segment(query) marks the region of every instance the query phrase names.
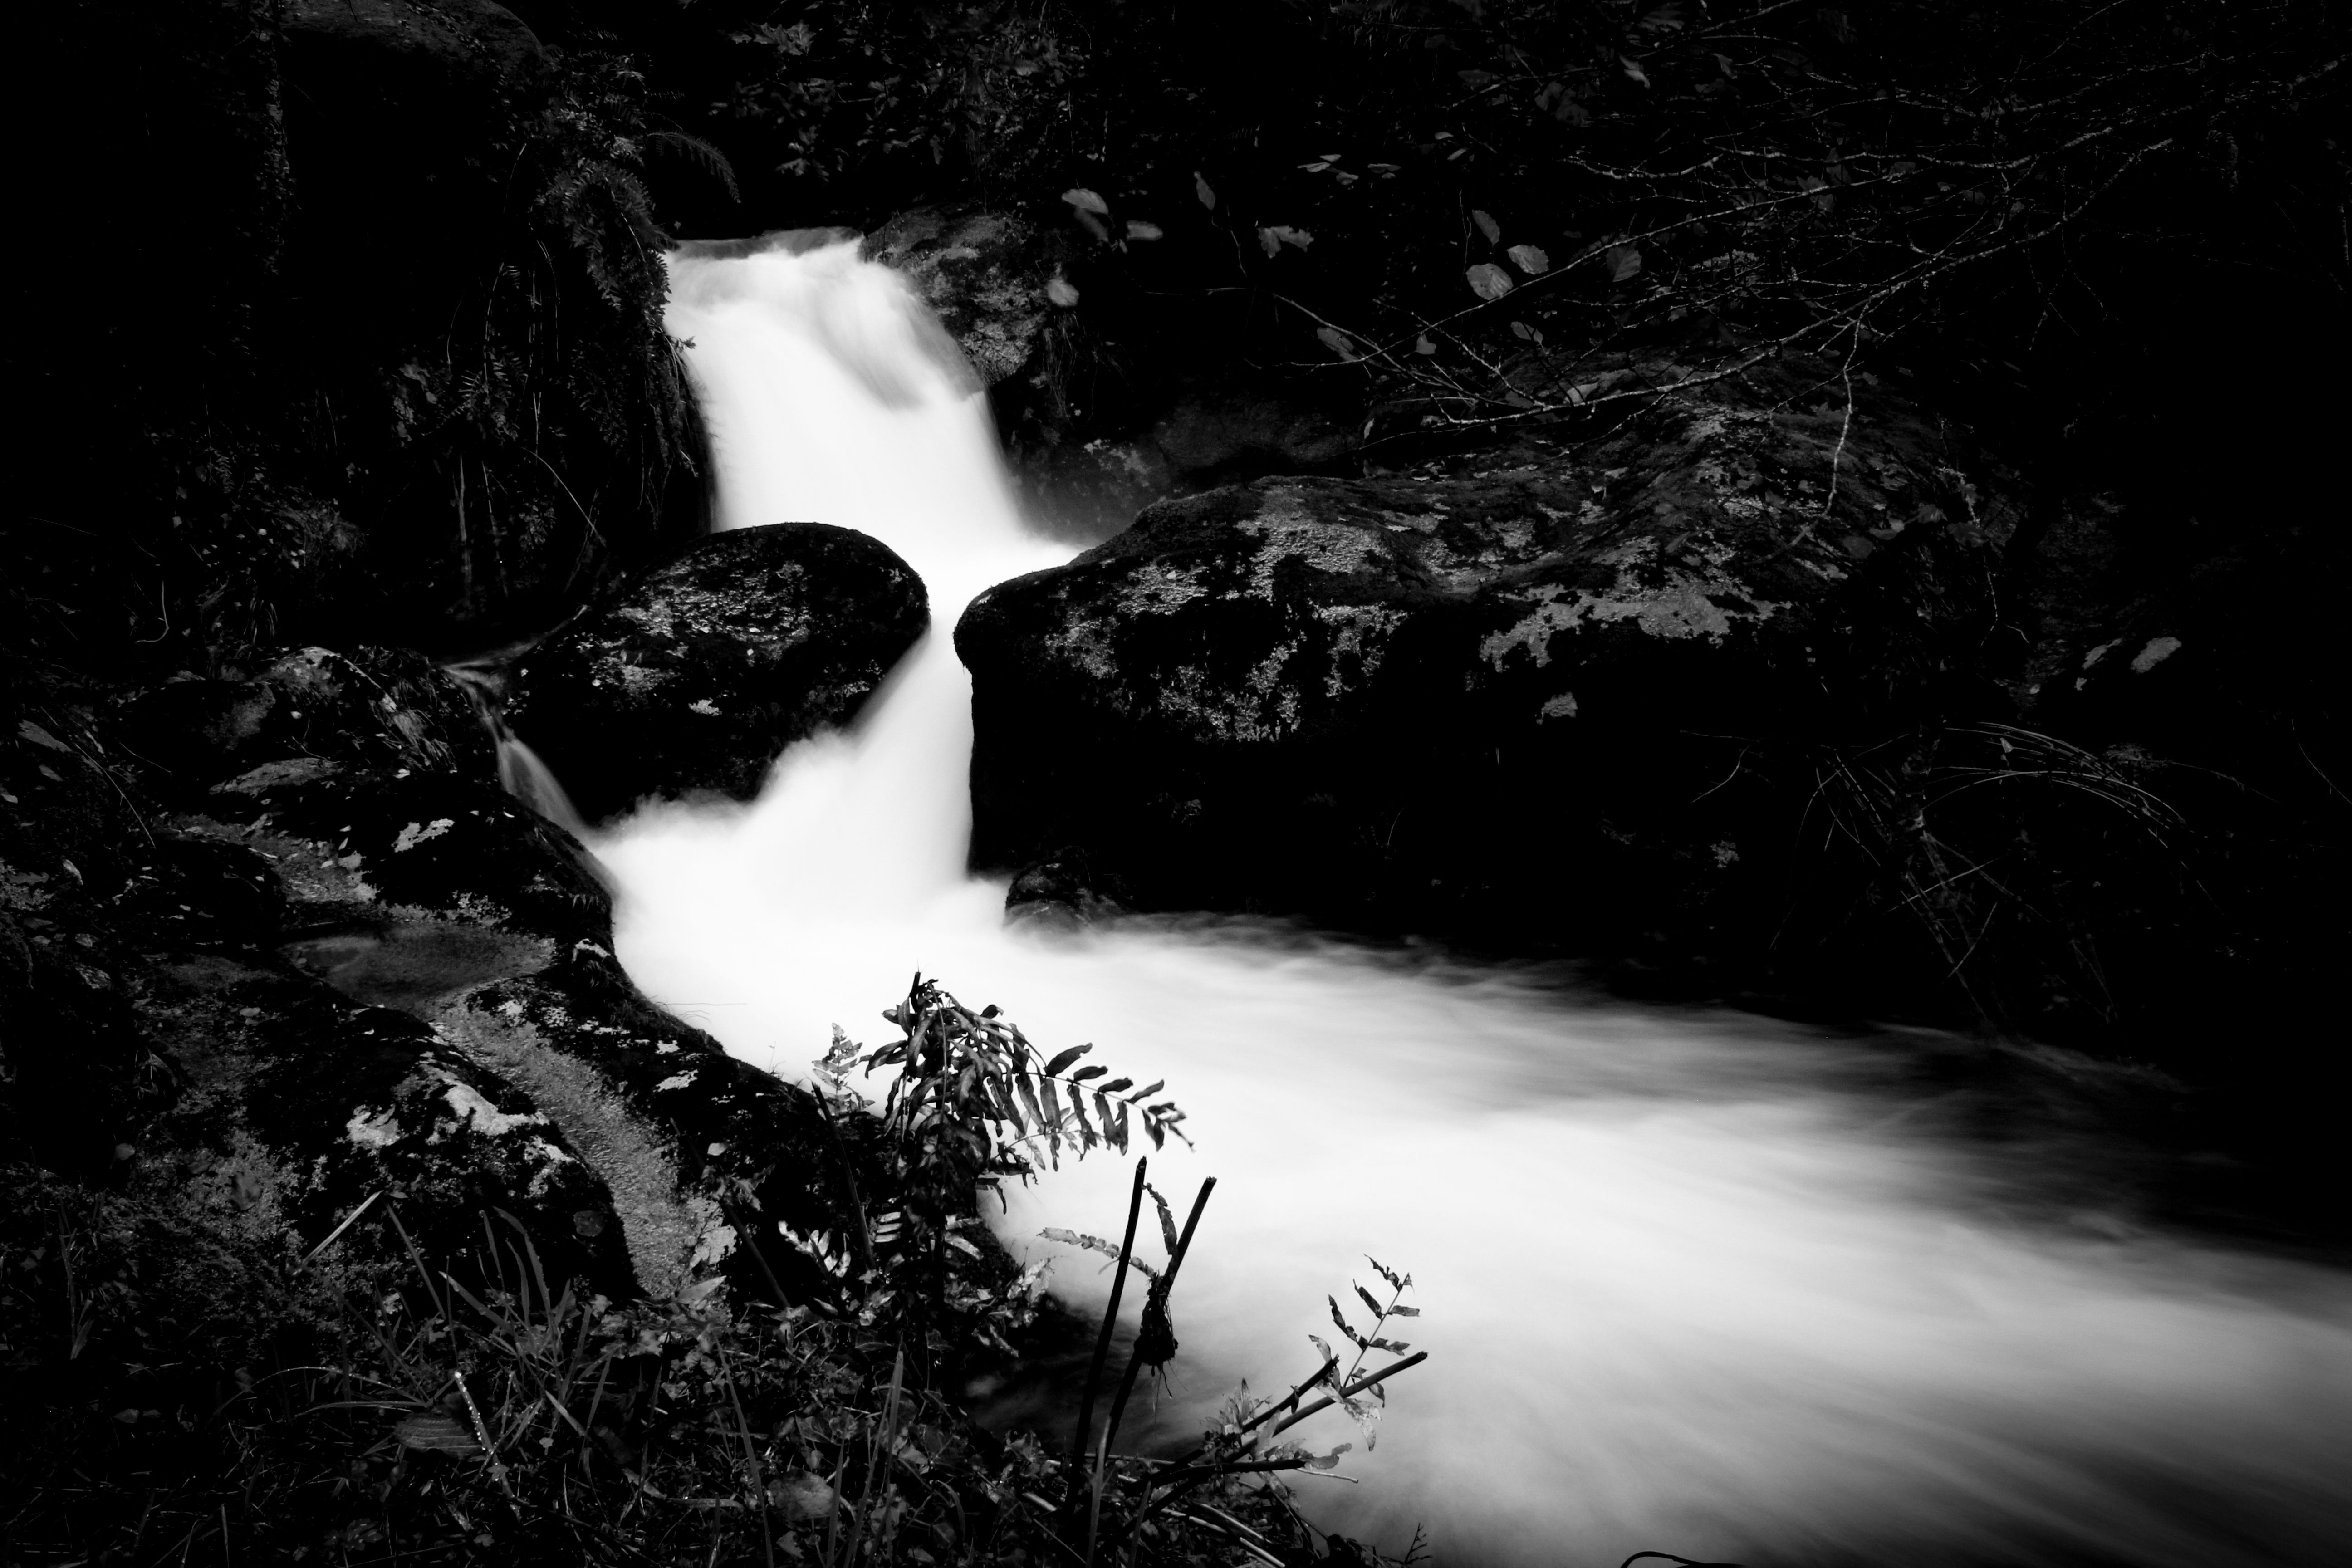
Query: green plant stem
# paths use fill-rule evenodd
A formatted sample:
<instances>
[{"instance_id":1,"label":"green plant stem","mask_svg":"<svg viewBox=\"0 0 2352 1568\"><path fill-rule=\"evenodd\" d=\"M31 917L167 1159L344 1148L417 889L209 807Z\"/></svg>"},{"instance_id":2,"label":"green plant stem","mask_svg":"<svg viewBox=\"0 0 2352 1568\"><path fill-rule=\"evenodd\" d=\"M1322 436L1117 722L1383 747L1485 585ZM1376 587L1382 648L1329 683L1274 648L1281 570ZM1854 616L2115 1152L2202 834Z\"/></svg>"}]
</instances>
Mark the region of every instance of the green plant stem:
<instances>
[{"instance_id":1,"label":"green plant stem","mask_svg":"<svg viewBox=\"0 0 2352 1568\"><path fill-rule=\"evenodd\" d=\"M1162 1308L1166 1311L1178 1276L1207 1201L1215 1185L1216 1178L1211 1175L1201 1186L1162 1279L1154 1287ZM1139 1346L1137 1353L1130 1356L1108 1419L1105 1438L1106 1448L1114 1441L1142 1364Z\"/></svg>"},{"instance_id":2,"label":"green plant stem","mask_svg":"<svg viewBox=\"0 0 2352 1568\"><path fill-rule=\"evenodd\" d=\"M1378 1372L1355 1380L1340 1387L1335 1395L1328 1395L1299 1409L1274 1428L1269 1436L1276 1436L1332 1405L1336 1400L1353 1396L1426 1360L1427 1352L1418 1352Z\"/></svg>"},{"instance_id":3,"label":"green plant stem","mask_svg":"<svg viewBox=\"0 0 2352 1568\"><path fill-rule=\"evenodd\" d=\"M769 1503L763 1472L758 1458L752 1435L743 1410L730 1359L723 1345L719 1346L721 1372L740 1434L756 1498L756 1522L768 1568L773 1568L775 1561L773 1541L768 1525Z\"/></svg>"},{"instance_id":4,"label":"green plant stem","mask_svg":"<svg viewBox=\"0 0 2352 1568\"><path fill-rule=\"evenodd\" d=\"M1139 1156L1136 1165L1129 1207L1107 1310L1087 1374L1070 1458L1071 1479L1069 1494L1065 1506L1074 1510L1085 1476L1087 1444L1102 1372L1111 1346L1146 1183L1148 1158Z\"/></svg>"}]
</instances>

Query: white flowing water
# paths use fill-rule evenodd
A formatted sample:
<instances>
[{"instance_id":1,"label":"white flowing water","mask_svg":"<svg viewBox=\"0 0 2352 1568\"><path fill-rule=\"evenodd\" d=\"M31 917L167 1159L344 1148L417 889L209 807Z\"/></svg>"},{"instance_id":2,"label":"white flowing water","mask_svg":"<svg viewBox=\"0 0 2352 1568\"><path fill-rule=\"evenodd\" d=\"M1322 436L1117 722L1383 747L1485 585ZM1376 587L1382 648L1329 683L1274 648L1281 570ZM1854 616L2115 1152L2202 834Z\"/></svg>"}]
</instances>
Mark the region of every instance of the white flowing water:
<instances>
[{"instance_id":1,"label":"white flowing water","mask_svg":"<svg viewBox=\"0 0 2352 1568\"><path fill-rule=\"evenodd\" d=\"M751 807L646 806L593 844L620 887L620 953L642 988L760 1065L803 1079L836 1022L866 1040L919 968L973 1004L998 1003L1047 1049L1088 1039L1117 1071L1168 1079L1199 1147L1152 1155L1155 1183L1181 1204L1206 1173L1221 1177L1173 1307L1181 1340L1160 1430L1195 1424L1245 1375L1263 1393L1312 1370L1308 1332L1330 1333L1324 1297L1374 1279L1363 1254L1414 1274L1423 1317L1403 1334L1431 1360L1397 1381L1377 1449L1342 1461L1360 1483L1302 1482L1310 1509L1396 1552L1421 1521L1445 1563L1612 1563L1641 1548L1765 1562L2260 1563L2352 1562L2352 1290L2338 1275L2128 1229L2034 1218L2037 1173L1939 1136L1889 1079L1885 1049L1742 1017L1636 1008L1549 989L1513 973L1414 962L1234 922L1062 935L1004 926L1000 885L967 877L969 687L948 635L971 593L1067 556L1023 528L968 371L895 277L841 246L675 260L671 324L690 350L715 440L723 526L812 518L868 531L906 556L929 586L934 626L852 731L794 747ZM1015 1194L999 1231L1018 1254L1062 1254L1053 1288L1098 1310L1108 1283L1094 1260L1034 1239L1046 1224L1103 1232L1120 1223L1129 1170L1099 1155ZM1328 1415L1305 1432L1328 1446L1357 1436Z\"/></svg>"}]
</instances>

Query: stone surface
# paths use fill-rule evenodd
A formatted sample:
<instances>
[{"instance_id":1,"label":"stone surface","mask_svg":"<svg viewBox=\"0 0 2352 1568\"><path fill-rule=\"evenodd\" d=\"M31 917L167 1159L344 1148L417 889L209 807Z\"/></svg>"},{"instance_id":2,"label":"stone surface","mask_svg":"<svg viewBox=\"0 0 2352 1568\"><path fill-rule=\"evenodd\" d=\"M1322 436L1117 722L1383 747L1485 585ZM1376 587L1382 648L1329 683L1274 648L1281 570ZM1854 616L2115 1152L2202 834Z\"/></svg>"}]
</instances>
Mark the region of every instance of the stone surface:
<instances>
[{"instance_id":1,"label":"stone surface","mask_svg":"<svg viewBox=\"0 0 2352 1568\"><path fill-rule=\"evenodd\" d=\"M982 386L991 387L1039 367L1047 326L1058 310L1046 289L1063 272L1063 247L1014 215L974 207L919 208L895 216L863 239L862 255L898 269L953 339Z\"/></svg>"},{"instance_id":2,"label":"stone surface","mask_svg":"<svg viewBox=\"0 0 2352 1568\"><path fill-rule=\"evenodd\" d=\"M267 766L276 777L332 761L414 773L451 769L487 775L494 772L494 749L461 686L415 651L361 647L341 651L315 647L263 652L211 679L190 678L173 680L131 698L118 717L116 733L130 754L163 773L166 792L191 797L241 773Z\"/></svg>"},{"instance_id":3,"label":"stone surface","mask_svg":"<svg viewBox=\"0 0 2352 1568\"><path fill-rule=\"evenodd\" d=\"M1136 267L1155 242L1117 243L1088 215L1055 230L1008 213L965 205L915 209L894 216L865 238L862 254L898 269L937 316L987 393L1029 515L1070 540L1092 543L1123 528L1144 504L1270 473L1337 472L1355 457L1360 413L1351 389L1318 400L1293 382L1239 364L1220 364L1190 339L1171 357L1157 328L1166 302L1151 291L1152 271Z\"/></svg>"},{"instance_id":4,"label":"stone surface","mask_svg":"<svg viewBox=\"0 0 2352 1568\"><path fill-rule=\"evenodd\" d=\"M1953 657L1990 627L1995 574L2015 519L1990 466L1885 388L1860 386L1852 418L1818 366L1791 363L1643 414L1575 453L1533 444L1368 480L1272 479L1150 507L1132 528L1065 567L1002 584L972 603L956 641L975 679L974 862L1005 869L1081 854L1092 878L1143 907L1290 910L1370 925L1569 941L1626 926L1700 945L1758 898L1798 828L1784 786L1748 760L1768 746L1783 757L1933 708ZM1622 370L1663 378L1671 365Z\"/></svg>"},{"instance_id":5,"label":"stone surface","mask_svg":"<svg viewBox=\"0 0 2352 1568\"><path fill-rule=\"evenodd\" d=\"M550 1278L614 1296L698 1289L720 1273L763 1295L832 1290L795 1252L752 1245L756 1230L788 1216L804 1232L845 1224L810 1098L742 1065L638 995L612 955L609 897L577 843L497 787L491 747L464 690L413 652L307 649L258 653L212 680L183 679L95 705L0 683L0 1156L122 1193L184 1230L187 1246L294 1261L333 1241L315 1264L371 1290L414 1271L402 1229L433 1264L471 1276L494 1248L529 1246Z\"/></svg>"},{"instance_id":6,"label":"stone surface","mask_svg":"<svg viewBox=\"0 0 2352 1568\"><path fill-rule=\"evenodd\" d=\"M710 535L667 565L600 602L521 658L507 687L506 721L551 768L580 810L592 820L621 811L646 795L715 792L743 800L755 795L772 760L791 742L848 720L928 625L928 601L920 580L886 546L852 531L814 523L780 523Z\"/></svg>"}]
</instances>

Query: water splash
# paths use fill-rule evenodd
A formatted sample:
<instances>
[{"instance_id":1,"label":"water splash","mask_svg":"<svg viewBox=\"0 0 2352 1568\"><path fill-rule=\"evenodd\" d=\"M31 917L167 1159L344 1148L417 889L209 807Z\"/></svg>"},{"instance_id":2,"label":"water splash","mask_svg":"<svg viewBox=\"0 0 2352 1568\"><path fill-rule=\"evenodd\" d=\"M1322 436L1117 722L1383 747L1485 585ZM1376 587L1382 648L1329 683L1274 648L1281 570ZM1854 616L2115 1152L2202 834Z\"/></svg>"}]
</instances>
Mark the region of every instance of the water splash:
<instances>
[{"instance_id":1,"label":"water splash","mask_svg":"<svg viewBox=\"0 0 2352 1568\"><path fill-rule=\"evenodd\" d=\"M519 647L443 667L465 690L494 746L499 784L508 794L541 816L585 842L591 831L559 780L535 751L515 735L506 721L504 705L506 666Z\"/></svg>"},{"instance_id":2,"label":"water splash","mask_svg":"<svg viewBox=\"0 0 2352 1568\"><path fill-rule=\"evenodd\" d=\"M620 953L642 986L754 1062L799 1077L836 1021L864 1035L916 969L943 975L969 1002L999 1002L1048 1048L1092 1038L1118 1070L1170 1079L1200 1146L1153 1157L1163 1189L1222 1177L1174 1310L1182 1347L1157 1429L1191 1429L1244 1375L1265 1386L1312 1367L1305 1338L1370 1252L1418 1277L1425 1365L1400 1382L1378 1451L1349 1456L1360 1489L1307 1482L1310 1506L1397 1549L1422 1521L1448 1563L1614 1563L1641 1547L1763 1562L2321 1563L2351 1556L2352 1292L2340 1276L2140 1232L2110 1214L2064 1225L2048 1215L2060 1148L1974 1150L1936 1131L1933 1098L1902 1084L1894 1050L1726 1016L1633 1009L1560 991L1532 975L1385 956L1246 922L1143 925L1072 936L1004 927L998 887L963 875L970 688L944 635L971 592L1062 557L1022 529L968 377L896 279L839 243L680 257L673 308L714 426L725 524L810 518L867 530L904 553L929 584L937 624L851 731L794 747L751 807L647 808L594 846L621 887ZM1016 1252L1052 1253L1040 1226L1115 1225L1127 1175L1096 1159L1016 1194L1000 1230ZM1055 1289L1098 1310L1108 1284L1090 1262L1066 1258Z\"/></svg>"}]
</instances>

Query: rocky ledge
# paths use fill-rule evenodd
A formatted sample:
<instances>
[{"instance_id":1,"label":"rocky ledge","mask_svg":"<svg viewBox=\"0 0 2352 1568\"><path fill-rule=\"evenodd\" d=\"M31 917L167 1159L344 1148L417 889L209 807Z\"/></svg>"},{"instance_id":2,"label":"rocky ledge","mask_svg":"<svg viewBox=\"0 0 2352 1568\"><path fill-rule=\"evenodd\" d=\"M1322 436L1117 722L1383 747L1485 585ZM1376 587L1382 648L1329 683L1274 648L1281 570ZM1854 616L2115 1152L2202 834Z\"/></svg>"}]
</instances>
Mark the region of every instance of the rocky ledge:
<instances>
[{"instance_id":1,"label":"rocky ledge","mask_svg":"<svg viewBox=\"0 0 2352 1568\"><path fill-rule=\"evenodd\" d=\"M1935 710L1962 652L1985 639L1996 620L1995 582L2018 515L1998 469L1887 387L1857 385L1850 406L1833 366L1788 362L1685 393L1576 449L1536 442L1366 479L1274 478L1152 506L1129 530L1064 567L1003 584L973 602L955 635L975 682L974 861L1030 873L1023 886L1059 888L1082 862L1089 894L1139 906L1300 912L1356 925L1604 946L1655 938L1688 955L1750 943L1780 889L1804 802L1790 805L1789 763ZM1612 388L1675 379L1664 362L1619 365Z\"/></svg>"},{"instance_id":2,"label":"rocky ledge","mask_svg":"<svg viewBox=\"0 0 2352 1568\"><path fill-rule=\"evenodd\" d=\"M527 1237L551 1279L580 1278L606 1296L672 1295L735 1270L763 1293L803 1265L746 1239L782 1218L809 1229L841 1224L816 1171L830 1146L805 1095L740 1064L636 994L611 954L609 898L574 841L499 790L489 746L461 688L415 653L307 648L257 656L211 679L180 679L127 699L34 693L12 702L0 758L0 1140L49 1170L124 1194L204 1257L308 1258L338 1271L406 1264L409 1244L439 1259ZM184 1314L226 1310L199 1279Z\"/></svg>"},{"instance_id":3,"label":"rocky ledge","mask_svg":"<svg viewBox=\"0 0 2352 1568\"><path fill-rule=\"evenodd\" d=\"M612 816L647 795L709 792L745 801L755 795L775 757L792 742L849 719L929 625L928 599L921 581L893 552L865 534L818 523L788 522L727 531L699 540L677 559L597 602L521 658L506 685L505 721L555 771L578 809L592 820Z\"/></svg>"}]
</instances>

